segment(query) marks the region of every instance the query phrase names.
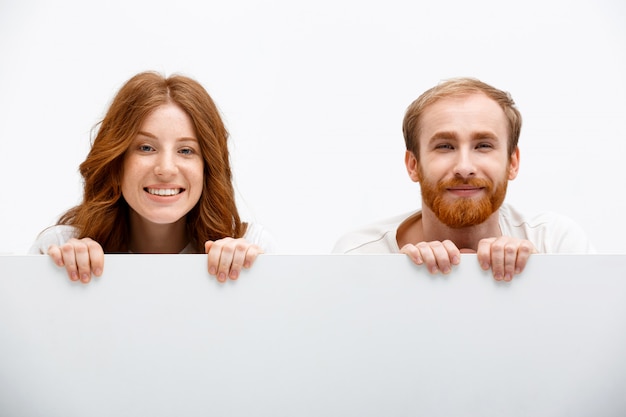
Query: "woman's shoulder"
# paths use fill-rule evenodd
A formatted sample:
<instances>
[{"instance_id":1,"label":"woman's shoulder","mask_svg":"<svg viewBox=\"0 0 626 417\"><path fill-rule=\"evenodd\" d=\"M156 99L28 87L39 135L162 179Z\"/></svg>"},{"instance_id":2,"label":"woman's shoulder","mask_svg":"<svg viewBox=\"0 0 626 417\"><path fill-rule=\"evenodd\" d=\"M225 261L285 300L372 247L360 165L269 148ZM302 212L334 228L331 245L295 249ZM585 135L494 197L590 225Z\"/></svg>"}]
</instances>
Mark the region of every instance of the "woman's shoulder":
<instances>
[{"instance_id":1,"label":"woman's shoulder","mask_svg":"<svg viewBox=\"0 0 626 417\"><path fill-rule=\"evenodd\" d=\"M67 225L54 225L56 226L51 226L43 230L37 237L29 251L30 254L46 254L50 245L61 245L77 235L77 231L75 227Z\"/></svg>"},{"instance_id":2,"label":"woman's shoulder","mask_svg":"<svg viewBox=\"0 0 626 417\"><path fill-rule=\"evenodd\" d=\"M262 248L264 252L269 253L274 253L278 251L278 247L274 238L261 224L249 222L247 225L246 231L243 237L245 239L249 242L258 246Z\"/></svg>"}]
</instances>

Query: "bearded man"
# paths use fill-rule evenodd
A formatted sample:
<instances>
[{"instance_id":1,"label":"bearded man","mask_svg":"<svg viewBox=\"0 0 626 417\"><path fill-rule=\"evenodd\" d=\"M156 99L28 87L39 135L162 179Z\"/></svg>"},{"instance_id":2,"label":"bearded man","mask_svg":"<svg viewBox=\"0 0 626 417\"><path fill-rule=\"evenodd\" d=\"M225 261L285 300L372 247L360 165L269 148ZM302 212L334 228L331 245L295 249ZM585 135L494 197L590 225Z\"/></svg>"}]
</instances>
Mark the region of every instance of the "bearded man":
<instances>
[{"instance_id":1,"label":"bearded man","mask_svg":"<svg viewBox=\"0 0 626 417\"><path fill-rule=\"evenodd\" d=\"M458 78L446 81L426 91L408 107L402 124L406 146L405 163L410 178L421 185L422 209L374 224L364 229L347 234L338 241L333 253L406 253L417 265L425 265L431 273L449 273L454 265L460 263L460 253L476 253L482 269L491 269L495 279L510 281L515 274L521 273L532 253L589 253L593 250L583 230L569 219L552 213L527 218L504 202L508 181L515 179L519 169L519 153L518 142L522 123L521 116L509 94L473 78Z\"/></svg>"}]
</instances>

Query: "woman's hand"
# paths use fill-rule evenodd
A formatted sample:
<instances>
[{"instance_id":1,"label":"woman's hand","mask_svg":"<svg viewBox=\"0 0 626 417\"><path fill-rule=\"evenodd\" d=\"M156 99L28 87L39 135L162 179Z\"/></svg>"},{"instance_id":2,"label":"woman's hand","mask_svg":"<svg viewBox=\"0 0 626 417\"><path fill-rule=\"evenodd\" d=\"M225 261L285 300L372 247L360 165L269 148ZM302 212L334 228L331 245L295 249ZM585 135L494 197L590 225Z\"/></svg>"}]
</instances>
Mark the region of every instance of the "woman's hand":
<instances>
[{"instance_id":1,"label":"woman's hand","mask_svg":"<svg viewBox=\"0 0 626 417\"><path fill-rule=\"evenodd\" d=\"M209 241L205 242L205 251L208 256L208 270L209 274L216 276L218 281L224 282L229 278L235 281L239 276L242 268L250 268L259 254L264 253L259 246L252 244L241 238L235 239L229 237L215 241Z\"/></svg>"},{"instance_id":2,"label":"woman's hand","mask_svg":"<svg viewBox=\"0 0 626 417\"><path fill-rule=\"evenodd\" d=\"M51 245L48 249L47 253L58 266L65 266L69 278L73 281L79 280L83 283L89 283L92 275L97 276L101 276L104 264L104 253L100 244L90 238L79 239L73 238L61 246Z\"/></svg>"}]
</instances>

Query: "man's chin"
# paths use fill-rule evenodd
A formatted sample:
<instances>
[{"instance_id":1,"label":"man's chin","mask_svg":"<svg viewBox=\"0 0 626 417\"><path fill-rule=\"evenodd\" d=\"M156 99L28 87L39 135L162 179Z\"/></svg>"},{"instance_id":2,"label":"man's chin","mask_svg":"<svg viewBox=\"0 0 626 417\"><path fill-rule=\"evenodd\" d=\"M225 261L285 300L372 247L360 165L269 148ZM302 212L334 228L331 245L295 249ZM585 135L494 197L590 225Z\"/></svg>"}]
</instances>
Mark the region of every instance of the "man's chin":
<instances>
[{"instance_id":1,"label":"man's chin","mask_svg":"<svg viewBox=\"0 0 626 417\"><path fill-rule=\"evenodd\" d=\"M484 204L477 204L473 202L466 201L461 204L458 204L436 208L433 211L438 219L447 226L454 229L459 229L471 227L479 225L483 223L495 212L492 207Z\"/></svg>"}]
</instances>

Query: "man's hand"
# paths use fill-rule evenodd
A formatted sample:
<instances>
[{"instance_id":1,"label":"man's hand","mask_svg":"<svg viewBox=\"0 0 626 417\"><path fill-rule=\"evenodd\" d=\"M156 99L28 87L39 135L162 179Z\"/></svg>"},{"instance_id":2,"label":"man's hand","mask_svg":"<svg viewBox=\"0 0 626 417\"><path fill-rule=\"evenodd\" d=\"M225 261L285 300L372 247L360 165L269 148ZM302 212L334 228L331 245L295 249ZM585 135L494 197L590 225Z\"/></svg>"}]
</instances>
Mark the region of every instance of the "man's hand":
<instances>
[{"instance_id":1,"label":"man's hand","mask_svg":"<svg viewBox=\"0 0 626 417\"><path fill-rule=\"evenodd\" d=\"M426 242L422 242L415 244L407 244L402 247L400 252L408 255L415 264L420 265L425 264L429 272L434 274L440 272L447 275L451 270L453 265L458 265L460 261L460 251L452 241L448 240L442 242L438 241Z\"/></svg>"},{"instance_id":2,"label":"man's hand","mask_svg":"<svg viewBox=\"0 0 626 417\"><path fill-rule=\"evenodd\" d=\"M493 275L496 280L510 281L514 275L519 274L523 271L531 254L538 253L531 241L505 236L495 238L488 238L480 240L478 245L477 256L481 268L485 270L492 269Z\"/></svg>"},{"instance_id":3,"label":"man's hand","mask_svg":"<svg viewBox=\"0 0 626 417\"><path fill-rule=\"evenodd\" d=\"M415 244L408 244L402 247L400 252L408 255L415 264L426 266L429 272L434 274L440 272L446 274L450 272L453 265L459 265L461 253L475 253L482 269L487 270L492 269L494 279L498 280L511 281L514 275L519 274L523 271L529 258L532 253L538 253L530 241L506 236L480 239L477 252L470 249L460 249L450 240L426 242L422 242Z\"/></svg>"}]
</instances>

